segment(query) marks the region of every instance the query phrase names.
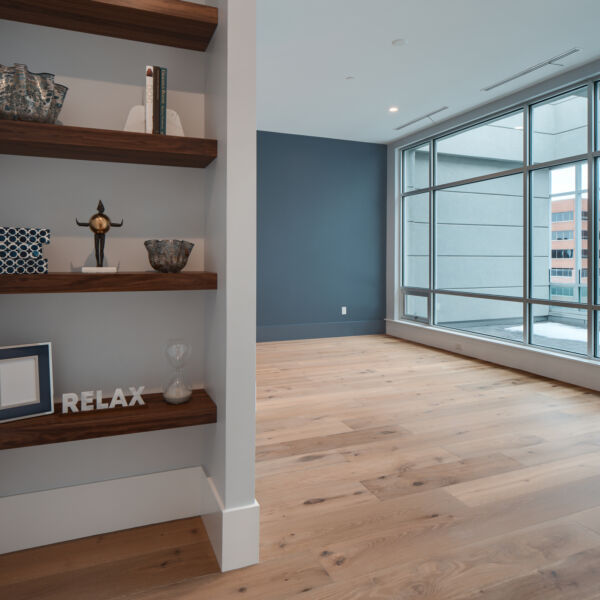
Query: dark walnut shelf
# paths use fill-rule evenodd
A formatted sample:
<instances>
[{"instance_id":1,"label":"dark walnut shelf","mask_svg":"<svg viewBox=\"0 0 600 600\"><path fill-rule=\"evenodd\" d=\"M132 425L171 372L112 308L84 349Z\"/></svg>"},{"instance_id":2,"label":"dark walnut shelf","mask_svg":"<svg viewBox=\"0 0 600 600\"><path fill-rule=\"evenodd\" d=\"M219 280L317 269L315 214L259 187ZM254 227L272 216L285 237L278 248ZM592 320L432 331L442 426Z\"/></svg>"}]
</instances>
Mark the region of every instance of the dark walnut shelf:
<instances>
[{"instance_id":1,"label":"dark walnut shelf","mask_svg":"<svg viewBox=\"0 0 600 600\"><path fill-rule=\"evenodd\" d=\"M161 394L142 394L146 405L127 408L118 408L85 412L62 414L62 403L56 403L54 414L0 424L0 450L96 438L215 423L217 419L216 406L204 389L196 389L190 402L180 405L170 405L164 402Z\"/></svg>"},{"instance_id":2,"label":"dark walnut shelf","mask_svg":"<svg viewBox=\"0 0 600 600\"><path fill-rule=\"evenodd\" d=\"M201 51L206 50L218 23L218 12L217 8L176 0L0 0L0 18L106 36Z\"/></svg>"},{"instance_id":3,"label":"dark walnut shelf","mask_svg":"<svg viewBox=\"0 0 600 600\"><path fill-rule=\"evenodd\" d=\"M17 121L0 120L0 153L18 155L98 161L202 168L207 166L217 157L217 140L139 133Z\"/></svg>"},{"instance_id":4,"label":"dark walnut shelf","mask_svg":"<svg viewBox=\"0 0 600 600\"><path fill-rule=\"evenodd\" d=\"M66 293L99 292L130 292L153 291L198 290L212 290L217 289L217 273L194 271L184 271L177 273L161 273L154 271L146 272L123 272L104 274L88 274L73 272L24 275L17 274L9 275L0 275L0 294Z\"/></svg>"}]
</instances>

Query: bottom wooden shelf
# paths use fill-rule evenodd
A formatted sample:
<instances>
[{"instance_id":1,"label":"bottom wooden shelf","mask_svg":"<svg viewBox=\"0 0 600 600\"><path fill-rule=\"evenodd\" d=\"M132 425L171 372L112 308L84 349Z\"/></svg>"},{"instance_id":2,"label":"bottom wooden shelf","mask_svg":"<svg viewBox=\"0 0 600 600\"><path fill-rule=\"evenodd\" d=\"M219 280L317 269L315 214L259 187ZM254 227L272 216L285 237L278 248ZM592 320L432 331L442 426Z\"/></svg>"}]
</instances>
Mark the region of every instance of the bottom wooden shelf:
<instances>
[{"instance_id":1,"label":"bottom wooden shelf","mask_svg":"<svg viewBox=\"0 0 600 600\"><path fill-rule=\"evenodd\" d=\"M146 405L127 408L118 408L87 412L62 414L62 406L60 402L56 403L54 414L26 419L0 424L0 449L6 449L136 433L213 423L217 421L216 406L204 389L195 389L191 401L180 405L170 405L163 401L162 394L142 394Z\"/></svg>"}]
</instances>

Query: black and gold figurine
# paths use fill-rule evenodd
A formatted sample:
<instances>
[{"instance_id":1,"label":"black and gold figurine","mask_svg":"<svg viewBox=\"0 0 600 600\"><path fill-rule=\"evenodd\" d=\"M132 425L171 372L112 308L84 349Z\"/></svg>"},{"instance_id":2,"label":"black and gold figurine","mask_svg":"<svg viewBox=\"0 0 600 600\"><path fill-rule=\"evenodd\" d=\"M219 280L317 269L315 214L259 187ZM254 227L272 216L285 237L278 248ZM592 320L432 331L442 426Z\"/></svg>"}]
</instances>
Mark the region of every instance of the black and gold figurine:
<instances>
[{"instance_id":1,"label":"black and gold figurine","mask_svg":"<svg viewBox=\"0 0 600 600\"><path fill-rule=\"evenodd\" d=\"M109 217L105 213L105 207L100 199L97 208L98 212L91 217L88 222L81 222L76 218L77 225L84 227L88 227L94 234L94 244L96 263L97 267L102 267L104 262L105 234L113 227L117 228L123 226L123 220L119 223L113 223Z\"/></svg>"}]
</instances>

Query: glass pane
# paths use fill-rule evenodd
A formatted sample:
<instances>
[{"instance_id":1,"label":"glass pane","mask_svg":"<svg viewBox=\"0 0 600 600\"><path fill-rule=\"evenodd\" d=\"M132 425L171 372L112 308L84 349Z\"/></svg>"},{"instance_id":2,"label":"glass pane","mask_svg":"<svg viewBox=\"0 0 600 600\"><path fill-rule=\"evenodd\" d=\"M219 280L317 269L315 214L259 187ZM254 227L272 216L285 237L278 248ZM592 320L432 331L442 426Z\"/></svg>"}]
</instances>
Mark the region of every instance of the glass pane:
<instances>
[{"instance_id":1,"label":"glass pane","mask_svg":"<svg viewBox=\"0 0 600 600\"><path fill-rule=\"evenodd\" d=\"M558 305L548 306L533 305L533 319L531 339L531 343L538 346L581 354L587 354L587 310L570 308Z\"/></svg>"},{"instance_id":2,"label":"glass pane","mask_svg":"<svg viewBox=\"0 0 600 600\"><path fill-rule=\"evenodd\" d=\"M596 150L600 149L600 128L599 124L600 112L600 82L596 82Z\"/></svg>"},{"instance_id":3,"label":"glass pane","mask_svg":"<svg viewBox=\"0 0 600 600\"><path fill-rule=\"evenodd\" d=\"M582 87L533 106L532 111L532 159L533 163L539 163L580 154L587 153L587 87Z\"/></svg>"},{"instance_id":4,"label":"glass pane","mask_svg":"<svg viewBox=\"0 0 600 600\"><path fill-rule=\"evenodd\" d=\"M523 306L521 302L515 302L436 294L436 324L445 327L517 341L523 341Z\"/></svg>"},{"instance_id":5,"label":"glass pane","mask_svg":"<svg viewBox=\"0 0 600 600\"><path fill-rule=\"evenodd\" d=\"M534 171L532 175L531 231L532 249L532 297L542 299L573 302L587 302L588 246L588 224L587 163L581 162Z\"/></svg>"},{"instance_id":6,"label":"glass pane","mask_svg":"<svg viewBox=\"0 0 600 600\"><path fill-rule=\"evenodd\" d=\"M404 161L403 178L403 191L406 192L429 187L429 167L430 159L429 148L429 143L407 150L403 152Z\"/></svg>"},{"instance_id":7,"label":"glass pane","mask_svg":"<svg viewBox=\"0 0 600 600\"><path fill-rule=\"evenodd\" d=\"M436 181L438 185L523 166L523 113L519 112L494 120L459 133L440 139L436 145Z\"/></svg>"},{"instance_id":8,"label":"glass pane","mask_svg":"<svg viewBox=\"0 0 600 600\"><path fill-rule=\"evenodd\" d=\"M523 176L519 174L442 190L436 193L436 288L500 295L523 296Z\"/></svg>"},{"instance_id":9,"label":"glass pane","mask_svg":"<svg viewBox=\"0 0 600 600\"><path fill-rule=\"evenodd\" d=\"M596 163L597 187L597 227L597 231L600 232L600 210L598 210L598 206L600 206L600 159L597 159ZM598 247L598 251L596 259L598 265L596 268L598 269L597 273L600 273L600 260L597 256L600 256L600 235L596 234L599 241ZM596 303L600 302L600 278L598 278L598 287L596 291ZM586 271L586 278L587 276L587 269Z\"/></svg>"},{"instance_id":10,"label":"glass pane","mask_svg":"<svg viewBox=\"0 0 600 600\"><path fill-rule=\"evenodd\" d=\"M404 250L403 265L403 286L429 288L429 193L403 197L403 216L404 220L403 233L403 246Z\"/></svg>"},{"instance_id":11,"label":"glass pane","mask_svg":"<svg viewBox=\"0 0 600 600\"><path fill-rule=\"evenodd\" d=\"M596 357L600 357L600 311L594 311L595 320L596 334Z\"/></svg>"},{"instance_id":12,"label":"glass pane","mask_svg":"<svg viewBox=\"0 0 600 600\"><path fill-rule=\"evenodd\" d=\"M405 294L404 299L404 316L410 318L428 323L428 296L420 296L408 294Z\"/></svg>"}]
</instances>

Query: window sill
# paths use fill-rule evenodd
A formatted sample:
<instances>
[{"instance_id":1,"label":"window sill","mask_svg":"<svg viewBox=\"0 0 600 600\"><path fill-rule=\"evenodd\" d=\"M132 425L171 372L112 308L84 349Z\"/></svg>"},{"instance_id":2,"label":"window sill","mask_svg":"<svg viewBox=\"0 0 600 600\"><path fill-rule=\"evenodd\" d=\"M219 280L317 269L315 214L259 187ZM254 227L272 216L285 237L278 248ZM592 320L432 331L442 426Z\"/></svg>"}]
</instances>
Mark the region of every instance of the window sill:
<instances>
[{"instance_id":1,"label":"window sill","mask_svg":"<svg viewBox=\"0 0 600 600\"><path fill-rule=\"evenodd\" d=\"M598 391L600 391L599 362L587 358L523 345L502 340L478 336L410 321L386 319L386 333L391 336L497 364Z\"/></svg>"}]
</instances>

